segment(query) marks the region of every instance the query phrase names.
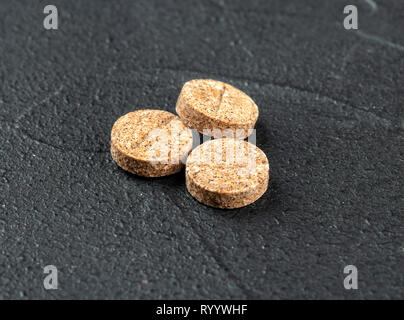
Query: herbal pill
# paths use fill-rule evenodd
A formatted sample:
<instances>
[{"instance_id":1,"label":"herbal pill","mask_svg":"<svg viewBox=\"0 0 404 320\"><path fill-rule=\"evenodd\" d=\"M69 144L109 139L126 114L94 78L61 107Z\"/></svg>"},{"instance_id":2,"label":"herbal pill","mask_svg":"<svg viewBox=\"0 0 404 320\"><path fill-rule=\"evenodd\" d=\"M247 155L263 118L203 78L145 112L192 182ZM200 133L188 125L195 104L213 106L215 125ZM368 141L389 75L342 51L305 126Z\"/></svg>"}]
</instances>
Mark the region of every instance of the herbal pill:
<instances>
[{"instance_id":1,"label":"herbal pill","mask_svg":"<svg viewBox=\"0 0 404 320\"><path fill-rule=\"evenodd\" d=\"M258 108L254 101L247 95L238 89L228 84L218 81L207 79L196 79L185 83L178 98L176 106L176 111L185 125L195 129L199 132L208 136L221 137L228 136L228 131L236 138L246 138L254 127L258 117Z\"/></svg>"},{"instance_id":2,"label":"herbal pill","mask_svg":"<svg viewBox=\"0 0 404 320\"><path fill-rule=\"evenodd\" d=\"M157 110L138 110L127 114L118 119L113 126L111 134L111 154L113 159L119 166L125 170L138 175L148 177L157 177L169 175L178 172L185 162L186 157L192 148L192 131L184 126L178 117L169 112Z\"/></svg>"},{"instance_id":3,"label":"herbal pill","mask_svg":"<svg viewBox=\"0 0 404 320\"><path fill-rule=\"evenodd\" d=\"M264 152L254 145L246 141L233 139L224 138L209 141L204 143L193 150L188 157L186 163L186 185L190 194L200 202L213 207L230 209L242 207L251 204L261 197L267 191L269 176L269 162Z\"/></svg>"}]
</instances>

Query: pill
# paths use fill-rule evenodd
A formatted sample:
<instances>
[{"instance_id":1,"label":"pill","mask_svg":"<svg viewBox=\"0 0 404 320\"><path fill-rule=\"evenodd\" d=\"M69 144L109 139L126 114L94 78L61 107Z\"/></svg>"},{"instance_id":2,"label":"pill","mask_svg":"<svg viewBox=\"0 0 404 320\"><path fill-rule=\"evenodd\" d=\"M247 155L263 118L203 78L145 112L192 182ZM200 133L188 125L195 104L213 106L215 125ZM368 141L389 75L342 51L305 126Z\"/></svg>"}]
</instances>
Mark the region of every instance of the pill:
<instances>
[{"instance_id":1,"label":"pill","mask_svg":"<svg viewBox=\"0 0 404 320\"><path fill-rule=\"evenodd\" d=\"M193 150L189 155L186 162L186 186L190 194L200 202L209 206L228 209L246 206L256 201L264 194L268 187L269 173L269 163L267 158L263 151L251 143L242 140L223 138L209 141L202 144Z\"/></svg>"},{"instance_id":2,"label":"pill","mask_svg":"<svg viewBox=\"0 0 404 320\"><path fill-rule=\"evenodd\" d=\"M252 132L258 117L258 108L254 101L247 95L238 89L228 84L219 81L208 79L195 79L185 83L178 98L176 106L176 111L185 125L196 130L204 135L211 136L218 138L228 136L229 132L236 138L245 138Z\"/></svg>"},{"instance_id":3,"label":"pill","mask_svg":"<svg viewBox=\"0 0 404 320\"><path fill-rule=\"evenodd\" d=\"M169 175L180 171L184 163L187 156L192 148L192 131L183 125L180 119L175 115L166 111L148 109L131 112L119 118L113 126L111 134L111 154L114 161L123 169L140 176L151 177L157 177Z\"/></svg>"}]
</instances>

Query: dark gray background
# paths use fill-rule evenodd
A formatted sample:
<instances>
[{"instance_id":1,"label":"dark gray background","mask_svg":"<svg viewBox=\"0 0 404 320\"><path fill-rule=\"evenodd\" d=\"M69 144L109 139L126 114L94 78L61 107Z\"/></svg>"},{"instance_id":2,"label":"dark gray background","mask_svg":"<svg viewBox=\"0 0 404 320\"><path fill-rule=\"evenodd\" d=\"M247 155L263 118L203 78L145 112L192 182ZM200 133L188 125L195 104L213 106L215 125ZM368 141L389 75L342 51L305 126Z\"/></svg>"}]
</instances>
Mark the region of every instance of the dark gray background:
<instances>
[{"instance_id":1,"label":"dark gray background","mask_svg":"<svg viewBox=\"0 0 404 320\"><path fill-rule=\"evenodd\" d=\"M212 0L208 1L105 1L97 0L3 1L0 6L0 298L265 298L404 298L403 156L404 48L404 1L267 1ZM116 166L108 153L110 129L118 117L135 109L153 107L174 112L176 99L185 80L207 77L233 84L248 93L261 109L257 126L257 144L267 154L271 164L270 189L259 201L243 209L228 211L218 210L199 204L186 192L183 172L163 179L144 179L126 173ZM59 12L59 31L46 31L43 27L43 7L49 3L57 5ZM45 291L42 285L44 265L56 265L59 270L59 291ZM343 286L343 267L349 264L357 265L359 272L359 291L346 291ZM354 3L359 9L359 31L343 29L343 7Z\"/></svg>"}]
</instances>

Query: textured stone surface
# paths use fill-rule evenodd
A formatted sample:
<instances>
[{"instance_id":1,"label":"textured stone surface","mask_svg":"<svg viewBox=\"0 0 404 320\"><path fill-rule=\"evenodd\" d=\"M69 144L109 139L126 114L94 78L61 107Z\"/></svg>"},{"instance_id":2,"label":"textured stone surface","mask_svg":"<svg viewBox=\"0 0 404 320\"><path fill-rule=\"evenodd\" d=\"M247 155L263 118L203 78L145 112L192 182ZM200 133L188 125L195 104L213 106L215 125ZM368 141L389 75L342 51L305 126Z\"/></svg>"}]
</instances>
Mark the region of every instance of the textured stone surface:
<instances>
[{"instance_id":1,"label":"textured stone surface","mask_svg":"<svg viewBox=\"0 0 404 320\"><path fill-rule=\"evenodd\" d=\"M2 20L0 27L0 298L375 298L403 298L404 280L404 234L402 190L403 176L403 121L404 81L403 0L378 1L376 10L365 1L352 0L359 10L359 31L345 31L342 26L344 1L226 1L139 1L53 0L60 13L59 31L45 31L42 26L43 8L49 2L1 0L0 5ZM271 166L270 191L253 205L229 212L201 205L187 193L183 173L155 180L135 177L118 168L109 155L109 136L114 120L138 106L158 106L172 112L183 83L193 78L212 78L232 84L252 96L261 110L257 124L257 144L268 156ZM44 291L42 268L50 263L59 267L59 291ZM352 263L359 268L359 291L346 291L343 287L343 267Z\"/></svg>"}]
</instances>

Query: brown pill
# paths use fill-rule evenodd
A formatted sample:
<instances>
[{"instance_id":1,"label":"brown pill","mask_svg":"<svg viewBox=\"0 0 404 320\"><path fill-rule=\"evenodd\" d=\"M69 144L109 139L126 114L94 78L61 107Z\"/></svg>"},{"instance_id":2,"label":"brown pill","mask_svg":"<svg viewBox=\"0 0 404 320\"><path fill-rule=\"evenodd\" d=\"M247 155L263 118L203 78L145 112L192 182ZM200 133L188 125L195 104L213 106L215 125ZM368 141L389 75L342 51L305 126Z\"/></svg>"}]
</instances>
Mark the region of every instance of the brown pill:
<instances>
[{"instance_id":1,"label":"brown pill","mask_svg":"<svg viewBox=\"0 0 404 320\"><path fill-rule=\"evenodd\" d=\"M185 125L195 129L199 132L208 136L213 136L217 138L224 137L229 137L229 133L236 138L246 138L254 127L258 117L258 107L250 97L238 89L228 84L218 81L207 79L196 79L185 83L182 89L176 105L176 111Z\"/></svg>"},{"instance_id":2,"label":"brown pill","mask_svg":"<svg viewBox=\"0 0 404 320\"><path fill-rule=\"evenodd\" d=\"M188 154L192 148L192 134L191 130L185 127L177 116L169 112L158 110L138 110L127 114L118 119L113 126L111 134L111 153L112 157L117 164L125 170L138 175L148 177L157 177L169 175L180 171Z\"/></svg>"},{"instance_id":3,"label":"brown pill","mask_svg":"<svg viewBox=\"0 0 404 320\"><path fill-rule=\"evenodd\" d=\"M254 145L242 140L224 138L208 141L199 146L191 152L187 159L186 166L186 185L190 194L200 202L213 207L230 209L242 207L251 204L261 197L267 191L269 176L269 162L264 152Z\"/></svg>"}]
</instances>

